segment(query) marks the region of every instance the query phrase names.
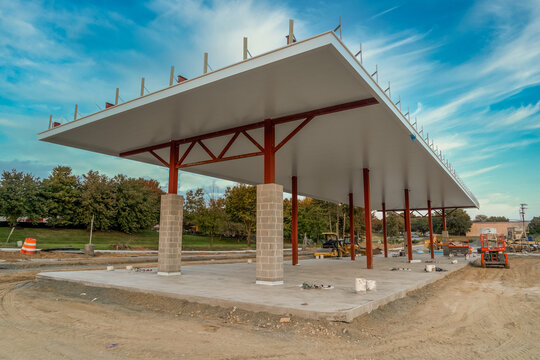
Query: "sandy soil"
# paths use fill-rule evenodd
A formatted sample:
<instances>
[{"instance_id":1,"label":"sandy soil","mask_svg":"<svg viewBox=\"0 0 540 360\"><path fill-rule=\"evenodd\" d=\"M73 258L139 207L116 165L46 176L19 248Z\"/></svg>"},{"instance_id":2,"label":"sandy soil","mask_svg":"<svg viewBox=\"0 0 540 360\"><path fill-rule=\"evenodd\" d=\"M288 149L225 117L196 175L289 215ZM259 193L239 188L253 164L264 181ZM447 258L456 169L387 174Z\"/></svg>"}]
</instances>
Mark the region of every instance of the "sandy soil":
<instances>
[{"instance_id":1,"label":"sandy soil","mask_svg":"<svg viewBox=\"0 0 540 360\"><path fill-rule=\"evenodd\" d=\"M169 299L108 289L102 289L51 282L32 282L36 272L0 274L0 359L57 359L61 358L76 359L294 359L302 358L329 359L538 359L540 355L540 257L516 257L511 259L512 269L487 269L467 267L442 280L356 320L351 324L311 321L294 318L288 323L280 323L280 316L207 306Z\"/></svg>"}]
</instances>

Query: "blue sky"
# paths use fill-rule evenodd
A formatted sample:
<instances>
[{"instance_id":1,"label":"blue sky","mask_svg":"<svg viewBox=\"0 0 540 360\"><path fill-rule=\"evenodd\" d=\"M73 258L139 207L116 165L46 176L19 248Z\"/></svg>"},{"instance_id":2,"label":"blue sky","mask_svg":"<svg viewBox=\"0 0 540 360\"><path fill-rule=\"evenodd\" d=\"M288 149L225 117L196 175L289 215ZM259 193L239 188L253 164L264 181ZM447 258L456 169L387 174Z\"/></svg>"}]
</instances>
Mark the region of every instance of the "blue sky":
<instances>
[{"instance_id":1,"label":"blue sky","mask_svg":"<svg viewBox=\"0 0 540 360\"><path fill-rule=\"evenodd\" d=\"M343 40L354 53L362 42L364 65L372 72L378 64L380 83L391 81L392 96L398 96L447 156L481 203L481 209L469 212L518 218L518 207L521 202L529 203L528 217L540 215L540 18L540 1L382 1L166 1L70 1L32 2L0 0L0 170L16 168L43 178L57 164L71 166L78 175L94 168L111 176L120 172L133 176L153 177L166 185L167 169L39 142L35 134L47 128L49 113L62 122L72 119L76 102L82 115L95 112L107 101L113 101L115 88L119 86L121 99L128 101L138 95L140 78L144 76L149 92L168 86L170 65L175 65L176 71L189 78L202 74L202 53L209 52L209 62L214 70L242 59L242 36L248 36L250 52L254 55L282 46L290 18L295 19L295 36L302 39L333 29L342 16ZM208 188L213 184L222 189L230 183L180 172L180 192L200 186Z\"/></svg>"}]
</instances>

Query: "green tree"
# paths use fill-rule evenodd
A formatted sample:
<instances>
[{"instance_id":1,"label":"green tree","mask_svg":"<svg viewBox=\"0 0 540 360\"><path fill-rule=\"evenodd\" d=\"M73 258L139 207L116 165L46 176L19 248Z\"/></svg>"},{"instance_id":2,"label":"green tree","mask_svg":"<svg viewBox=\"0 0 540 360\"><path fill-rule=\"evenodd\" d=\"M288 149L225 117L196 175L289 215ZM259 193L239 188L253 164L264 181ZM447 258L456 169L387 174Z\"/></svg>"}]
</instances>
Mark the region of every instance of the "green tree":
<instances>
[{"instance_id":1,"label":"green tree","mask_svg":"<svg viewBox=\"0 0 540 360\"><path fill-rule=\"evenodd\" d=\"M42 190L47 221L47 225L52 226L71 226L78 225L80 213L80 182L78 177L72 174L71 168L62 166L57 166L52 170L51 175L42 181Z\"/></svg>"},{"instance_id":2,"label":"green tree","mask_svg":"<svg viewBox=\"0 0 540 360\"><path fill-rule=\"evenodd\" d=\"M233 187L228 187L225 192L225 209L227 214L231 220L242 224L244 232L247 238L247 245L251 246L251 235L256 226L256 187L242 184L240 184Z\"/></svg>"},{"instance_id":3,"label":"green tree","mask_svg":"<svg viewBox=\"0 0 540 360\"><path fill-rule=\"evenodd\" d=\"M201 226L201 217L206 209L204 190L202 188L198 188L195 190L190 190L186 192L184 204L184 226L189 229Z\"/></svg>"},{"instance_id":4,"label":"green tree","mask_svg":"<svg viewBox=\"0 0 540 360\"><path fill-rule=\"evenodd\" d=\"M395 237L397 236L404 231L404 223L403 216L394 212L389 212L386 217L387 219L387 235L390 237Z\"/></svg>"},{"instance_id":5,"label":"green tree","mask_svg":"<svg viewBox=\"0 0 540 360\"><path fill-rule=\"evenodd\" d=\"M465 235L470 229L472 225L471 219L467 212L462 209L457 209L455 210L446 210L446 216L447 230L450 235ZM433 218L433 222L434 232L439 234L442 233L442 217L438 216Z\"/></svg>"},{"instance_id":6,"label":"green tree","mask_svg":"<svg viewBox=\"0 0 540 360\"><path fill-rule=\"evenodd\" d=\"M487 222L509 222L509 219L507 217L503 216L490 216L487 220Z\"/></svg>"},{"instance_id":7,"label":"green tree","mask_svg":"<svg viewBox=\"0 0 540 360\"><path fill-rule=\"evenodd\" d=\"M81 198L81 202L79 222L89 228L92 216L94 216L94 228L100 230L108 230L113 226L115 217L115 207L116 197L114 183L107 176L99 174L99 172L90 170L87 174L83 175L80 194Z\"/></svg>"},{"instance_id":8,"label":"green tree","mask_svg":"<svg viewBox=\"0 0 540 360\"><path fill-rule=\"evenodd\" d=\"M473 221L474 222L487 222L488 220L488 216L482 214L478 214Z\"/></svg>"},{"instance_id":9,"label":"green tree","mask_svg":"<svg viewBox=\"0 0 540 360\"><path fill-rule=\"evenodd\" d=\"M540 234L540 217L533 217L531 221L528 226L528 233L531 234Z\"/></svg>"},{"instance_id":10,"label":"green tree","mask_svg":"<svg viewBox=\"0 0 540 360\"><path fill-rule=\"evenodd\" d=\"M128 178L123 175L118 175L113 178L115 193L115 228L126 233L133 233L140 230L149 228L158 223L160 199L152 188L148 187L144 179L138 179Z\"/></svg>"},{"instance_id":11,"label":"green tree","mask_svg":"<svg viewBox=\"0 0 540 360\"><path fill-rule=\"evenodd\" d=\"M429 230L429 222L427 217L415 216L415 214L411 215L411 231L416 232L427 233Z\"/></svg>"},{"instance_id":12,"label":"green tree","mask_svg":"<svg viewBox=\"0 0 540 360\"><path fill-rule=\"evenodd\" d=\"M28 217L31 222L36 223L43 215L43 210L40 197L40 183L38 179L29 174L24 174L13 169L12 171L3 171L0 183L0 215L5 216L9 225L13 227L17 225L17 219L23 217Z\"/></svg>"},{"instance_id":13,"label":"green tree","mask_svg":"<svg viewBox=\"0 0 540 360\"><path fill-rule=\"evenodd\" d=\"M210 236L210 246L213 247L214 243L214 237L222 231L224 227L226 215L225 210L225 199L214 195L211 195L208 200L208 205L202 212L200 218L201 226L203 231Z\"/></svg>"}]
</instances>

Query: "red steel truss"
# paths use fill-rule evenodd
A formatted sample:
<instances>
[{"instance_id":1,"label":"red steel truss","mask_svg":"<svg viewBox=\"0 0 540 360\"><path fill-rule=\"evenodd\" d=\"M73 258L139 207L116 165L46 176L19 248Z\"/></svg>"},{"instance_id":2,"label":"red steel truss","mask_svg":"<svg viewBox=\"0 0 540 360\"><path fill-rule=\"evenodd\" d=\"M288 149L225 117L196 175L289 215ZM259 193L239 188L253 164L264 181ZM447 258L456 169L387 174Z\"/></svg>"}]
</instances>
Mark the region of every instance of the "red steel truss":
<instances>
[{"instance_id":1,"label":"red steel truss","mask_svg":"<svg viewBox=\"0 0 540 360\"><path fill-rule=\"evenodd\" d=\"M170 182L178 179L177 171L182 168L263 155L264 159L264 183L275 183L275 153L316 117L329 114L358 108L378 104L374 97L336 105L309 111L261 121L247 125L209 133L197 136L181 139L120 153L119 157L126 157L147 152L160 161L164 166L168 167L170 172L169 177ZM226 156L228 150L241 135L247 138L259 151L230 156ZM279 143L275 145L275 126L299 120L304 120ZM215 154L205 145L204 140L221 137L233 135L219 153ZM206 160L185 163L185 160L197 143L210 157ZM264 145L260 144L246 131L264 128ZM170 158L168 162L154 151L161 149L170 147ZM179 145L190 144L181 157L179 153ZM170 184L169 193L176 193L178 187Z\"/></svg>"}]
</instances>

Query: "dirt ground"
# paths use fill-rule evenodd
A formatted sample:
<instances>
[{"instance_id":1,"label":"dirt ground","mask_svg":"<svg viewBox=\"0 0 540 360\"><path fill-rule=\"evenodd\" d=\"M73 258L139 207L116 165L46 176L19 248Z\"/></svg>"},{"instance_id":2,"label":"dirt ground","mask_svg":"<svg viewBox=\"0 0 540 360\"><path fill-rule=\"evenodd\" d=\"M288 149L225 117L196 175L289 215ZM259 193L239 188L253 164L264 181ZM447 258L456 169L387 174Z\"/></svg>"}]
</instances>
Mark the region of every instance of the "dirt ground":
<instances>
[{"instance_id":1,"label":"dirt ground","mask_svg":"<svg viewBox=\"0 0 540 360\"><path fill-rule=\"evenodd\" d=\"M0 274L0 359L165 359L329 359L540 359L540 257L523 257L511 257L511 269L487 269L467 267L437 282L356 320L351 324L304 320L293 317L289 323L280 323L280 317L264 313L252 313L232 308L225 309L170 299L109 289L103 289L53 282L33 282L36 271Z\"/></svg>"}]
</instances>

